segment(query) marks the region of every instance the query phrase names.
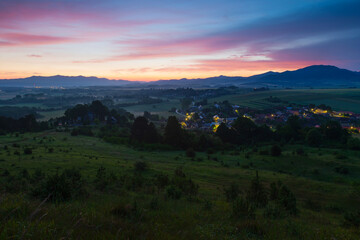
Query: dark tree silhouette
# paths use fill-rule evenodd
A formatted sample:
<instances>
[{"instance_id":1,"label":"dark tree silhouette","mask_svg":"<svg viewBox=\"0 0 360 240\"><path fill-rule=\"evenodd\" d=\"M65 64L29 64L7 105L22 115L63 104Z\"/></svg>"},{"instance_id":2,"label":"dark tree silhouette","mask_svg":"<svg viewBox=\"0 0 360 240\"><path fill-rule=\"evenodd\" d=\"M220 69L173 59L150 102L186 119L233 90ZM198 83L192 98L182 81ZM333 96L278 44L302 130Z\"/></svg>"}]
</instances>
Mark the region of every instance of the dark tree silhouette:
<instances>
[{"instance_id":1,"label":"dark tree silhouette","mask_svg":"<svg viewBox=\"0 0 360 240\"><path fill-rule=\"evenodd\" d=\"M168 119L167 124L165 128L164 137L164 141L165 143L173 146L182 147L184 144L184 135L183 130L180 125L176 117L174 116L170 116Z\"/></svg>"}]
</instances>

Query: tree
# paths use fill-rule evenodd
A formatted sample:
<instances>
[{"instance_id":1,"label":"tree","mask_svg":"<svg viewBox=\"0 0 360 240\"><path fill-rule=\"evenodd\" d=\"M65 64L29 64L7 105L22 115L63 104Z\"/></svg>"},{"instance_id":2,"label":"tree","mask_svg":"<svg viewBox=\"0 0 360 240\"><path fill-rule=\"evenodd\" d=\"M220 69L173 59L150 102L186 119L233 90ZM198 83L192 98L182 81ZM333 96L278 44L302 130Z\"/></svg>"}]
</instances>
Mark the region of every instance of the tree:
<instances>
[{"instance_id":1,"label":"tree","mask_svg":"<svg viewBox=\"0 0 360 240\"><path fill-rule=\"evenodd\" d=\"M346 132L344 132L339 122L335 121L328 121L323 127L326 138L330 140L338 140L345 136L346 134Z\"/></svg>"},{"instance_id":2,"label":"tree","mask_svg":"<svg viewBox=\"0 0 360 240\"><path fill-rule=\"evenodd\" d=\"M136 118L131 129L131 140L135 140L139 142L143 142L144 140L145 133L148 129L148 121L145 117L141 117L141 116Z\"/></svg>"},{"instance_id":3,"label":"tree","mask_svg":"<svg viewBox=\"0 0 360 240\"><path fill-rule=\"evenodd\" d=\"M247 142L252 139L257 128L256 124L250 119L245 117L238 117L234 122L232 126L238 137L239 143L243 143Z\"/></svg>"},{"instance_id":4,"label":"tree","mask_svg":"<svg viewBox=\"0 0 360 240\"><path fill-rule=\"evenodd\" d=\"M234 140L234 132L227 127L226 124L222 123L221 123L217 129L216 131L216 135L224 142L233 142Z\"/></svg>"},{"instance_id":5,"label":"tree","mask_svg":"<svg viewBox=\"0 0 360 240\"><path fill-rule=\"evenodd\" d=\"M192 102L192 99L190 98L184 98L180 100L182 110L184 110L188 109Z\"/></svg>"},{"instance_id":6,"label":"tree","mask_svg":"<svg viewBox=\"0 0 360 240\"><path fill-rule=\"evenodd\" d=\"M89 109L95 116L97 118L101 121L105 120L105 115L106 117L109 113L109 111L107 107L102 104L99 100L95 100L97 101L93 101L89 108Z\"/></svg>"},{"instance_id":7,"label":"tree","mask_svg":"<svg viewBox=\"0 0 360 240\"><path fill-rule=\"evenodd\" d=\"M148 143L157 143L159 140L159 136L156 129L155 125L151 122L150 122L146 129L144 133L144 137L143 140Z\"/></svg>"},{"instance_id":8,"label":"tree","mask_svg":"<svg viewBox=\"0 0 360 240\"><path fill-rule=\"evenodd\" d=\"M313 128L307 133L306 138L307 143L311 146L317 147L318 146L321 144L323 138L321 132L317 129Z\"/></svg>"},{"instance_id":9,"label":"tree","mask_svg":"<svg viewBox=\"0 0 360 240\"><path fill-rule=\"evenodd\" d=\"M168 119L167 124L165 128L164 137L164 141L165 143L173 146L182 147L184 146L184 140L183 142L184 134L183 130L181 127L176 117L174 116L170 116Z\"/></svg>"}]
</instances>

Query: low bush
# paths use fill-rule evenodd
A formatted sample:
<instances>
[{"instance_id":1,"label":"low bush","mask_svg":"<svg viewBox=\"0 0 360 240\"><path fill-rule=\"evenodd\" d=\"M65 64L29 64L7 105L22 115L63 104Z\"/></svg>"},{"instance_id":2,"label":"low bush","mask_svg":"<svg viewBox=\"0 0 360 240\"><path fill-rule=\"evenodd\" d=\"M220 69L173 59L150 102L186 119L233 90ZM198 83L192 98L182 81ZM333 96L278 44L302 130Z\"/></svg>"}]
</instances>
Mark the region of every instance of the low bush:
<instances>
[{"instance_id":1,"label":"low bush","mask_svg":"<svg viewBox=\"0 0 360 240\"><path fill-rule=\"evenodd\" d=\"M232 216L236 218L242 218L251 219L255 218L255 207L252 203L248 201L243 198L238 198L233 202L232 211Z\"/></svg>"},{"instance_id":2,"label":"low bush","mask_svg":"<svg viewBox=\"0 0 360 240\"><path fill-rule=\"evenodd\" d=\"M148 167L147 163L143 161L138 161L134 163L135 172L136 171L141 172L146 170Z\"/></svg>"}]
</instances>

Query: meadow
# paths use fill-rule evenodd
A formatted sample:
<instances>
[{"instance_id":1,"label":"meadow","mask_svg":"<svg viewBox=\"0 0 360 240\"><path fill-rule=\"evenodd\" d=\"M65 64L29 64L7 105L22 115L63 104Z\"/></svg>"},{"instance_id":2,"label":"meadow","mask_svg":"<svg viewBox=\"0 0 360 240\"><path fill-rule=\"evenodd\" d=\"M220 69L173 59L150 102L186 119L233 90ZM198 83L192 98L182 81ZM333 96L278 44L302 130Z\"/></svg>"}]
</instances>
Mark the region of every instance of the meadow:
<instances>
[{"instance_id":1,"label":"meadow","mask_svg":"<svg viewBox=\"0 0 360 240\"><path fill-rule=\"evenodd\" d=\"M78 169L82 176L87 194L64 202L51 202L46 199L38 198L26 193L31 191L31 187L25 183L12 191L1 191L0 206L0 239L358 239L360 232L359 226L347 226L343 214L357 210L360 202L360 155L357 151L308 147L289 144L282 146L282 156L275 157L268 154L269 146L264 146L211 153L198 152L194 158L187 157L184 151L155 151L143 150L125 145L118 145L107 143L96 137L72 136L67 132L56 132L52 130L39 133L11 134L0 136L0 180L1 186L11 187L11 182L6 182L9 175L15 180L21 179L26 182L25 170L31 176L41 169L48 176L59 173L65 169ZM298 212L297 216L269 217L264 214L265 209L256 209L254 218L245 218L233 215L233 204L226 199L224 190L234 183L240 187L240 196L245 194L256 174L257 170L261 181L267 190L272 182L282 181L296 196ZM191 197L170 198L163 190L154 187L154 179L159 173L171 177L179 166L185 175L199 186L198 195ZM112 182L102 188L96 187L96 180L99 176L100 169L110 176ZM148 166L140 171L136 171L136 164L139 160ZM131 185L118 179L132 179ZM25 153L26 148L32 148L31 153Z\"/></svg>"},{"instance_id":2,"label":"meadow","mask_svg":"<svg viewBox=\"0 0 360 240\"><path fill-rule=\"evenodd\" d=\"M331 106L334 110L343 111L352 111L360 114L360 89L295 89L297 90L289 89L282 90L271 90L267 91L251 92L243 94L229 95L211 99L209 102L217 102L227 100L233 104L237 104L243 107L248 107L258 109L264 109L273 107L282 104L269 102L263 99L270 97L277 97L284 101L288 101L290 103L303 104L305 105L310 104L314 104L318 105L323 104Z\"/></svg>"}]
</instances>

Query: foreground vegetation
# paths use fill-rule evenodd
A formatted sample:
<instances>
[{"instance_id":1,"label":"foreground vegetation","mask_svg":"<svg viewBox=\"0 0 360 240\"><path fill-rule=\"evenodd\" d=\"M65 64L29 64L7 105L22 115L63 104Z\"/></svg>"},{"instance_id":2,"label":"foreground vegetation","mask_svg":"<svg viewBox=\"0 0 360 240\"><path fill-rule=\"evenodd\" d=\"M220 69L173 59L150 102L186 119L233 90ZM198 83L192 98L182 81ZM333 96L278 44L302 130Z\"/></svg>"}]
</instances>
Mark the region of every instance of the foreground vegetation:
<instances>
[{"instance_id":1,"label":"foreground vegetation","mask_svg":"<svg viewBox=\"0 0 360 240\"><path fill-rule=\"evenodd\" d=\"M38 133L8 134L0 137L1 179L1 203L0 210L1 222L0 239L57 239L61 238L88 239L290 239L357 239L360 233L358 212L360 196L359 185L360 162L357 151L305 147L297 145L283 145L281 156L271 156L271 146L254 147L213 153L199 152L189 158L185 151L146 151L127 146L107 143L96 137L73 136L68 132L56 132L52 130ZM287 204L274 198L274 193L282 188L286 188ZM260 177L256 181L256 171ZM252 201L246 201L252 196Z\"/></svg>"},{"instance_id":2,"label":"foreground vegetation","mask_svg":"<svg viewBox=\"0 0 360 240\"><path fill-rule=\"evenodd\" d=\"M64 112L60 117L38 122L35 115L11 116L17 112L15 108L5 108L9 115L0 116L0 239L332 239L360 239L360 140L358 132L343 129L339 122L332 119L323 119L317 127L308 124L307 120L292 116L272 127L257 124L240 112L231 124L222 122L213 132L199 129L183 129L175 116L163 118L168 115L180 115L176 108L188 109L192 101L188 96L201 99L201 106L228 99L238 104L251 104L258 110L264 105L288 104L290 95L296 90L270 91L266 90L243 94L254 101L245 103L243 96L233 95L238 89L230 87L210 90L179 89L173 90L153 90L162 96L154 99L150 95L136 99L129 96L134 103L129 103L119 98L117 105L109 98L65 108L51 110ZM44 101L42 94L39 99L32 96L16 97L5 102L25 103L29 100ZM137 115L145 106L151 107L153 111ZM321 89L308 94L324 96ZM221 106L224 110L230 103L226 101ZM170 100L165 99L169 95L178 97ZM274 92L283 95L270 98ZM200 116L194 116L194 122L199 121ZM140 90L145 94L152 91Z\"/></svg>"}]
</instances>

